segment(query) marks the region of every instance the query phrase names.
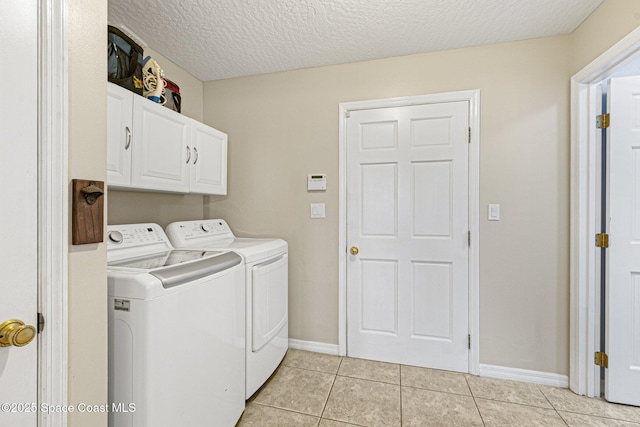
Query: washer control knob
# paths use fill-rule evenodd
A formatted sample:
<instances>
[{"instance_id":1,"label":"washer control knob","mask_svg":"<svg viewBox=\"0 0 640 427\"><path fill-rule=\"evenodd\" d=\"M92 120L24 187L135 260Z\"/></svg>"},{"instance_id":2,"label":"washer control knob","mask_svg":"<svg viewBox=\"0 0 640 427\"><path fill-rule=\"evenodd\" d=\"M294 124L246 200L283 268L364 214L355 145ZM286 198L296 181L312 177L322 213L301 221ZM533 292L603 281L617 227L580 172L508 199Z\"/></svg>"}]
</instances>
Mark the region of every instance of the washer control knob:
<instances>
[{"instance_id":1,"label":"washer control knob","mask_svg":"<svg viewBox=\"0 0 640 427\"><path fill-rule=\"evenodd\" d=\"M214 227L210 224L204 223L201 226L202 231L203 231L207 233L212 232Z\"/></svg>"},{"instance_id":2,"label":"washer control knob","mask_svg":"<svg viewBox=\"0 0 640 427\"><path fill-rule=\"evenodd\" d=\"M108 236L109 240L113 243L119 244L122 243L123 239L123 236L121 232L117 231L110 231L108 234Z\"/></svg>"}]
</instances>

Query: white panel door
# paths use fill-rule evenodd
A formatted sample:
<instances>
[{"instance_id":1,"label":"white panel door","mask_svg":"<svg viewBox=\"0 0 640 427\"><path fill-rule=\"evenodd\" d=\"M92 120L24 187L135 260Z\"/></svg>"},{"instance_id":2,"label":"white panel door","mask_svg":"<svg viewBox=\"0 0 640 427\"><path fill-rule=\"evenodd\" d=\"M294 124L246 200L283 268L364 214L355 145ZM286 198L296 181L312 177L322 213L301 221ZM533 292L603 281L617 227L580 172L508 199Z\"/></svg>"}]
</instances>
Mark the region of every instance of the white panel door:
<instances>
[{"instance_id":1,"label":"white panel door","mask_svg":"<svg viewBox=\"0 0 640 427\"><path fill-rule=\"evenodd\" d=\"M434 368L468 372L468 230L468 156L469 102L463 101L434 104L352 111L347 122L347 241L352 251L347 264L347 351L349 356Z\"/></svg>"},{"instance_id":2,"label":"white panel door","mask_svg":"<svg viewBox=\"0 0 640 427\"><path fill-rule=\"evenodd\" d=\"M190 170L191 180L190 192L195 193L227 195L227 135L224 133L198 122L194 120L191 123L192 132L191 137L191 147L193 151L192 162Z\"/></svg>"},{"instance_id":3,"label":"white panel door","mask_svg":"<svg viewBox=\"0 0 640 427\"><path fill-rule=\"evenodd\" d=\"M609 204L610 220L609 224L610 244L608 251L609 269L606 302L606 350L609 367L605 371L605 398L610 401L640 406L640 76L611 79L609 84L608 95L608 106L611 117L611 124L608 130L609 162Z\"/></svg>"},{"instance_id":4,"label":"white panel door","mask_svg":"<svg viewBox=\"0 0 640 427\"><path fill-rule=\"evenodd\" d=\"M37 151L38 133L38 1L32 0L3 2L0 14L0 57L5 61L0 67L0 80L3 84L3 101L0 105L0 128L2 132L2 154L0 158L0 198L2 205L2 244L0 248L0 324L8 320L17 319L29 325L37 325L37 284L38 278L37 245L38 155ZM23 347L8 346L0 347L0 426L23 427L35 427L37 423L37 414L34 407L37 403L37 339Z\"/></svg>"},{"instance_id":5,"label":"white panel door","mask_svg":"<svg viewBox=\"0 0 640 427\"><path fill-rule=\"evenodd\" d=\"M189 192L189 165L192 161L194 154L192 149L188 145L189 135L189 119L167 108L149 101L141 97L135 96L134 101L133 146L132 186L143 189L182 192Z\"/></svg>"},{"instance_id":6,"label":"white panel door","mask_svg":"<svg viewBox=\"0 0 640 427\"><path fill-rule=\"evenodd\" d=\"M134 94L130 91L114 84L108 82L107 87L107 184L113 186L123 186L127 187L131 186L131 169L133 106L133 100Z\"/></svg>"}]
</instances>

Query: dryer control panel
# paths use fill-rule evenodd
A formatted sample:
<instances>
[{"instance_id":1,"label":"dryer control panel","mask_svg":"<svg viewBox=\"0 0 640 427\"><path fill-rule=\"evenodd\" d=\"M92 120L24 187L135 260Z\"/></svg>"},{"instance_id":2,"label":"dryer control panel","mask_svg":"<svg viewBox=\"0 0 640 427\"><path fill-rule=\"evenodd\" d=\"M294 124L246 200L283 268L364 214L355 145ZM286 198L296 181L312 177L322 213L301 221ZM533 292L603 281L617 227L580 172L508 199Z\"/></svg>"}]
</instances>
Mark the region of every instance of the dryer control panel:
<instances>
[{"instance_id":1,"label":"dryer control panel","mask_svg":"<svg viewBox=\"0 0 640 427\"><path fill-rule=\"evenodd\" d=\"M169 224L166 229L167 234L176 247L190 246L197 245L199 241L206 243L216 242L234 239L234 235L227 223L221 219L210 219L212 220L194 221L186 221Z\"/></svg>"}]
</instances>

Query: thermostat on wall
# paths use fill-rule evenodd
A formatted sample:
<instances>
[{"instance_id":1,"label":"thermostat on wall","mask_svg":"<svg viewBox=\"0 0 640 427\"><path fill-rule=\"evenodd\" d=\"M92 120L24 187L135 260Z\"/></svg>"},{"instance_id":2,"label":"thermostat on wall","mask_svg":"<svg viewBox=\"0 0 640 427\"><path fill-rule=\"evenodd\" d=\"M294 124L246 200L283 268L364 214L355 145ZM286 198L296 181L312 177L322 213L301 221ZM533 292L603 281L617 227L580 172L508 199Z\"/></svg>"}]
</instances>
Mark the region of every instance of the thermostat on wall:
<instances>
[{"instance_id":1,"label":"thermostat on wall","mask_svg":"<svg viewBox=\"0 0 640 427\"><path fill-rule=\"evenodd\" d=\"M326 184L327 174L308 174L308 191L326 191Z\"/></svg>"}]
</instances>

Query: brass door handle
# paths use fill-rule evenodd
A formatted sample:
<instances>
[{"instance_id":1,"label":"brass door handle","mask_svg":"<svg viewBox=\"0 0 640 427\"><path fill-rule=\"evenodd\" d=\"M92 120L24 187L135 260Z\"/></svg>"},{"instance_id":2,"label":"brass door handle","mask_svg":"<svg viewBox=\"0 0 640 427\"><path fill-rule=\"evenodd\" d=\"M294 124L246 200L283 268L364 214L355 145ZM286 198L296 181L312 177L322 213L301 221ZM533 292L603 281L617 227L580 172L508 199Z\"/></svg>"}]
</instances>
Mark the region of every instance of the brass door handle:
<instances>
[{"instance_id":1,"label":"brass door handle","mask_svg":"<svg viewBox=\"0 0 640 427\"><path fill-rule=\"evenodd\" d=\"M357 255L359 252L359 248L356 246L352 246L350 249L350 253L353 255Z\"/></svg>"},{"instance_id":2,"label":"brass door handle","mask_svg":"<svg viewBox=\"0 0 640 427\"><path fill-rule=\"evenodd\" d=\"M19 347L25 346L33 340L37 334L36 328L30 325L25 325L23 321L14 319L3 322L0 326L0 347L14 346Z\"/></svg>"}]
</instances>

